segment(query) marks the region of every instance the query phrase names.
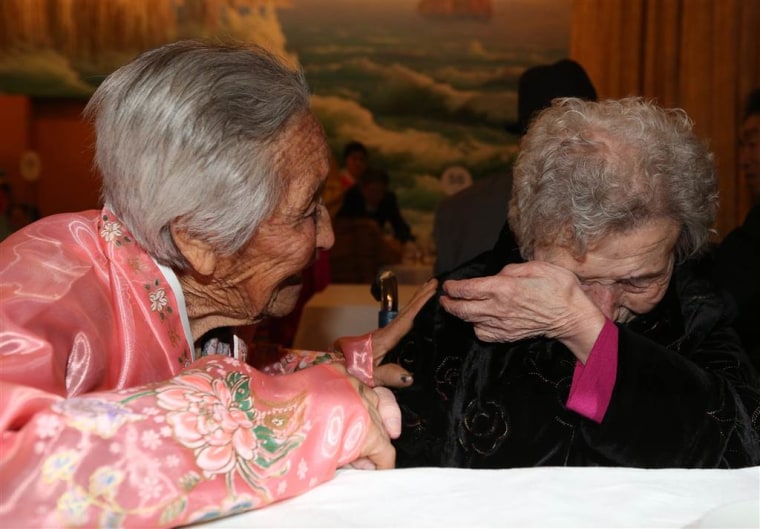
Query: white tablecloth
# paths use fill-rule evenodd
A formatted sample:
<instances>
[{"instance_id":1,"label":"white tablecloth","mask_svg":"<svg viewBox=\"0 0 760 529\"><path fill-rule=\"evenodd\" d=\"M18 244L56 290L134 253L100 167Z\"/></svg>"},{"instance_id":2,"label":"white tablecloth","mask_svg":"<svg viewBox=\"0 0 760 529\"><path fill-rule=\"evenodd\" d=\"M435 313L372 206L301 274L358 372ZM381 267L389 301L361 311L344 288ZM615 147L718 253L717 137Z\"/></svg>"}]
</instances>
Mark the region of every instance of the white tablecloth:
<instances>
[{"instance_id":1,"label":"white tablecloth","mask_svg":"<svg viewBox=\"0 0 760 529\"><path fill-rule=\"evenodd\" d=\"M304 527L756 527L760 526L760 467L732 470L688 470L676 469L652 470L621 468L546 468L490 470L438 469L431 468L378 471L340 470L334 479L300 496L253 511L206 524L203 528Z\"/></svg>"},{"instance_id":2,"label":"white tablecloth","mask_svg":"<svg viewBox=\"0 0 760 529\"><path fill-rule=\"evenodd\" d=\"M378 315L381 305L371 296L369 284L332 284L322 291L314 295L304 306L299 322L293 344L293 348L312 350L328 350L336 339L343 336L360 335L378 328ZM399 285L398 290L400 307L407 303L419 287L415 285Z\"/></svg>"}]
</instances>

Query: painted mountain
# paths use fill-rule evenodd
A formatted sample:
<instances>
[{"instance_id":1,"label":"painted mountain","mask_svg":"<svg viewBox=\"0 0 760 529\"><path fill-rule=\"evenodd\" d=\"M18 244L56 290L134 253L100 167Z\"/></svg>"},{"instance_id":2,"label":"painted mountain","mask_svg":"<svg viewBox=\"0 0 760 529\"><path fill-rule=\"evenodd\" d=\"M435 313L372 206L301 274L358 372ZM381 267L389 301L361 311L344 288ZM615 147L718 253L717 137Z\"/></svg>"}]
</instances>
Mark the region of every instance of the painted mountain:
<instances>
[{"instance_id":1,"label":"painted mountain","mask_svg":"<svg viewBox=\"0 0 760 529\"><path fill-rule=\"evenodd\" d=\"M293 5L290 0L1 0L0 5L0 92L23 93L36 97L89 96L100 81L111 71L141 51L175 40L192 37L222 37L256 42L279 53L295 64L297 58L285 50L286 41L277 17L277 10Z\"/></svg>"},{"instance_id":2,"label":"painted mountain","mask_svg":"<svg viewBox=\"0 0 760 529\"><path fill-rule=\"evenodd\" d=\"M194 36L234 38L262 44L304 69L313 93L313 108L322 121L334 152L338 155L345 143L355 138L370 147L372 164L386 166L406 217L420 241L429 240L434 208L447 191L440 177L450 167L466 168L473 180L508 171L516 150L516 138L505 131L504 124L516 118L516 83L521 72L530 65L552 62L568 54L571 0L469 0L161 0L0 0L0 92L28 94L35 97L87 97L107 73L143 50L169 41Z\"/></svg>"},{"instance_id":3,"label":"painted mountain","mask_svg":"<svg viewBox=\"0 0 760 529\"><path fill-rule=\"evenodd\" d=\"M493 13L493 2L489 0L421 0L417 9L421 15L434 18L468 18L485 20L489 20Z\"/></svg>"}]
</instances>

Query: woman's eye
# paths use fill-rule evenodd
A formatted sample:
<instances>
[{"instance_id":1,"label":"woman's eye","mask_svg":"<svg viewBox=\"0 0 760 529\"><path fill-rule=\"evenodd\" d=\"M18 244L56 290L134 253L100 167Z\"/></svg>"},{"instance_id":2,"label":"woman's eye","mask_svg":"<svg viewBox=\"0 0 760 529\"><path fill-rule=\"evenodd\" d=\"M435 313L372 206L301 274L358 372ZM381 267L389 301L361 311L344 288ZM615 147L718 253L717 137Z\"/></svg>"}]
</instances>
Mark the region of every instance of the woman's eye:
<instances>
[{"instance_id":1,"label":"woman's eye","mask_svg":"<svg viewBox=\"0 0 760 529\"><path fill-rule=\"evenodd\" d=\"M651 283L645 281L637 280L628 280L623 282L624 288L630 291L635 292L639 292L645 290L649 287Z\"/></svg>"},{"instance_id":2,"label":"woman's eye","mask_svg":"<svg viewBox=\"0 0 760 529\"><path fill-rule=\"evenodd\" d=\"M318 205L306 211L304 218L306 220L312 220L317 221L315 220L319 217L320 209L321 209Z\"/></svg>"}]
</instances>

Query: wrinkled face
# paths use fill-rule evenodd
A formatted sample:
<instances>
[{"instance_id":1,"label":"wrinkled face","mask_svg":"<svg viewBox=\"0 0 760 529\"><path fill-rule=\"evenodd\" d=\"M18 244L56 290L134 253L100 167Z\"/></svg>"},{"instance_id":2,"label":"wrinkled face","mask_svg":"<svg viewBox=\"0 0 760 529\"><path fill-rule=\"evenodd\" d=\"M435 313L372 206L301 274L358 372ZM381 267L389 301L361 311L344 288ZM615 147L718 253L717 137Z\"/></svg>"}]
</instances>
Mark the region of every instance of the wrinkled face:
<instances>
[{"instance_id":1,"label":"wrinkled face","mask_svg":"<svg viewBox=\"0 0 760 529\"><path fill-rule=\"evenodd\" d=\"M740 134L739 160L740 166L750 190L750 193L754 203L760 203L760 115L751 115L744 121Z\"/></svg>"},{"instance_id":2,"label":"wrinkled face","mask_svg":"<svg viewBox=\"0 0 760 529\"><path fill-rule=\"evenodd\" d=\"M588 252L579 261L568 248L560 247L536 248L535 259L547 261L573 272L579 280L583 289L596 306L610 319L617 322L627 322L637 315L651 311L664 296L671 277L674 263L674 249L681 227L670 219L657 219L635 230L622 234L608 235L589 247Z\"/></svg>"},{"instance_id":3,"label":"wrinkled face","mask_svg":"<svg viewBox=\"0 0 760 529\"><path fill-rule=\"evenodd\" d=\"M329 171L329 151L320 122L310 113L292 121L275 146L278 150L277 167L286 184L282 199L270 218L264 221L238 256L225 258L218 274L237 291L235 303L240 303L244 311L257 317L286 315L294 309L301 287L301 271L315 260L317 249L328 249L333 245L334 237L328 213L321 199L323 186Z\"/></svg>"}]
</instances>

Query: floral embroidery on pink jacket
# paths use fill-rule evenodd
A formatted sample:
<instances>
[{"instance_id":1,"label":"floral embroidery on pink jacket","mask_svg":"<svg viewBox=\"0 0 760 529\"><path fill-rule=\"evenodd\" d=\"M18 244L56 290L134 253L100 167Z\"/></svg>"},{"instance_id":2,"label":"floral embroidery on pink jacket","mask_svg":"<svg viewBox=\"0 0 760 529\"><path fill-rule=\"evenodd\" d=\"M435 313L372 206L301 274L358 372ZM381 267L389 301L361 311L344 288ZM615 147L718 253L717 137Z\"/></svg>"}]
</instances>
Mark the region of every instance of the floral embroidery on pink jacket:
<instances>
[{"instance_id":1,"label":"floral embroidery on pink jacket","mask_svg":"<svg viewBox=\"0 0 760 529\"><path fill-rule=\"evenodd\" d=\"M216 518L296 495L332 477L335 469L355 459L368 429L368 416L342 365L323 354L292 352L294 362L281 362L272 376L234 359L213 355L187 366L190 356L174 295L159 269L112 214L106 210L48 217L7 238L0 247L0 503L0 526L57 527L125 526L170 527ZM294 372L286 366L309 368Z\"/></svg>"}]
</instances>

